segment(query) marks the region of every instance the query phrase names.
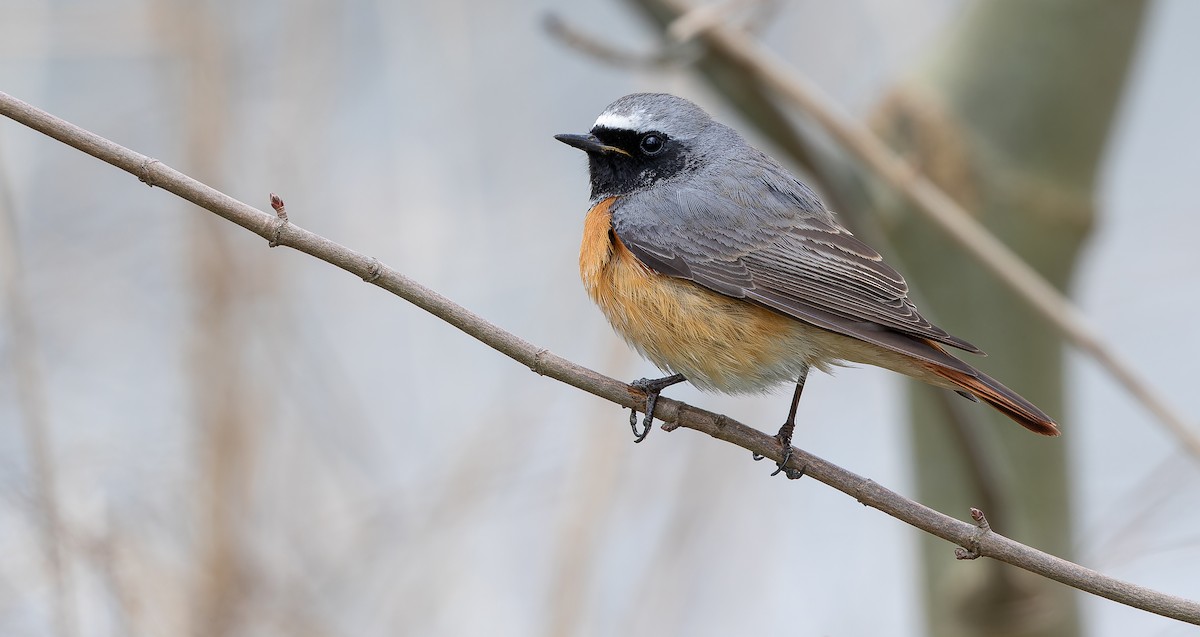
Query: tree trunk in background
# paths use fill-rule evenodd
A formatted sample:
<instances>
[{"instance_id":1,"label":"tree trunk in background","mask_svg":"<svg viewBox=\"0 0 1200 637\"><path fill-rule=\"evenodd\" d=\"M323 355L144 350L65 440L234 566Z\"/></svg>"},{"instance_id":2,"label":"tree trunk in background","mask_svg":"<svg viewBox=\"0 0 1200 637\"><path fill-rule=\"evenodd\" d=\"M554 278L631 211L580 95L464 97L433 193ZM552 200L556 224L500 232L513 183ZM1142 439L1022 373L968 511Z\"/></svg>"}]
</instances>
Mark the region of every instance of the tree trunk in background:
<instances>
[{"instance_id":1,"label":"tree trunk in background","mask_svg":"<svg viewBox=\"0 0 1200 637\"><path fill-rule=\"evenodd\" d=\"M875 128L1056 286L1065 288L1093 219L1095 179L1146 6L1145 1L1097 4L1081 0L1051 2L988 0L970 5L923 64L888 96L876 114ZM1071 532L1066 441L1034 436L994 411L922 386L912 388L913 461L917 472L918 501L964 519L970 506L982 507L997 531L1054 554L1071 558ZM1078 429L1064 409L1061 341L1029 308L923 220L892 199L883 211L893 222L886 228L907 277L917 285L918 303L939 325L988 351L990 358L970 360L1059 419L1066 437ZM991 560L957 563L945 541L922 535L928 634L951 636L1062 636L1080 633L1077 603L1071 589Z\"/></svg>"}]
</instances>

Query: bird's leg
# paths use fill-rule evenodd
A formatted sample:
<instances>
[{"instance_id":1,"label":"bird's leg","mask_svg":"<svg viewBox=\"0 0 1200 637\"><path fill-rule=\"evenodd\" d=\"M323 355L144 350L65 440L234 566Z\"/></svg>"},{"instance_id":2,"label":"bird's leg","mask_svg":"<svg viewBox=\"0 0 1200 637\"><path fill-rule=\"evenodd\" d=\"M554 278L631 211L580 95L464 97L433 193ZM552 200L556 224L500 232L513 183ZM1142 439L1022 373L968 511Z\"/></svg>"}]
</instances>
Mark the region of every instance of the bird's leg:
<instances>
[{"instance_id":1,"label":"bird's leg","mask_svg":"<svg viewBox=\"0 0 1200 637\"><path fill-rule=\"evenodd\" d=\"M672 385L685 381L687 379L681 374L673 374L673 375L657 379L651 379L643 378L631 383L632 386L646 393L645 417L639 432L637 413L636 409L631 410L630 424L635 436L635 443L639 443L645 439L651 428L656 403L662 390Z\"/></svg>"},{"instance_id":2,"label":"bird's leg","mask_svg":"<svg viewBox=\"0 0 1200 637\"><path fill-rule=\"evenodd\" d=\"M776 469L771 475L776 475L782 472L790 479L798 479L804 476L804 469L798 470L786 467L792 456L791 440L795 429L795 420L799 402L805 383L809 368L805 365L797 381L787 420L781 427L775 437L781 446L781 458ZM764 457L754 453L754 460L760 460Z\"/></svg>"}]
</instances>

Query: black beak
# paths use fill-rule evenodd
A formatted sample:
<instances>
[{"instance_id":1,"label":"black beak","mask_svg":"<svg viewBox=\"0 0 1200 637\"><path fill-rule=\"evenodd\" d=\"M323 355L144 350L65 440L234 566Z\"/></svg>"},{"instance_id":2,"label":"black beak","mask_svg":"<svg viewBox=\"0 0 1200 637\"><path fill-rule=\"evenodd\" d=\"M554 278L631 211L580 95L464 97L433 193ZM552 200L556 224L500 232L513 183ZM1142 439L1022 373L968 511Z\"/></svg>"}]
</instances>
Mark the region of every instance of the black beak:
<instances>
[{"instance_id":1,"label":"black beak","mask_svg":"<svg viewBox=\"0 0 1200 637\"><path fill-rule=\"evenodd\" d=\"M629 153L620 148L603 144L598 138L590 134L559 134L554 136L556 140L589 153L618 153L628 156Z\"/></svg>"}]
</instances>

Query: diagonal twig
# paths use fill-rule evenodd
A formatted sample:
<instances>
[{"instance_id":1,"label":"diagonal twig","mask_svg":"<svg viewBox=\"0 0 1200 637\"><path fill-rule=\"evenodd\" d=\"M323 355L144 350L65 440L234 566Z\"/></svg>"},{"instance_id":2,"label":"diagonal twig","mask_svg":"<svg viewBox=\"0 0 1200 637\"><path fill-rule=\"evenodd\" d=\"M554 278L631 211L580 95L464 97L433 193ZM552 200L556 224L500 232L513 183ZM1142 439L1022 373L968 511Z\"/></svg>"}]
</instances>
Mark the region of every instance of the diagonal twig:
<instances>
[{"instance_id":1,"label":"diagonal twig","mask_svg":"<svg viewBox=\"0 0 1200 637\"><path fill-rule=\"evenodd\" d=\"M596 59L616 67L633 68L662 69L687 65L695 59L696 51L682 44L666 47L650 53L641 53L629 51L598 40L581 31L554 13L546 13L543 19L543 28L551 35L567 46L579 50Z\"/></svg>"},{"instance_id":2,"label":"diagonal twig","mask_svg":"<svg viewBox=\"0 0 1200 637\"><path fill-rule=\"evenodd\" d=\"M237 200L148 157L135 152L0 92L0 114L130 173L149 185L160 187L279 245L287 246L341 268L412 303L539 374L550 377L627 408L642 408L646 396L637 389L549 352L506 331L376 260ZM1014 541L993 531L981 535L977 526L947 516L803 450L793 449L789 466L868 505L924 531L978 553L1123 604L1200 626L1200 603L1118 580ZM660 398L656 414L673 428L682 427L698 431L777 461L781 455L776 439L733 419L666 398Z\"/></svg>"}]
</instances>

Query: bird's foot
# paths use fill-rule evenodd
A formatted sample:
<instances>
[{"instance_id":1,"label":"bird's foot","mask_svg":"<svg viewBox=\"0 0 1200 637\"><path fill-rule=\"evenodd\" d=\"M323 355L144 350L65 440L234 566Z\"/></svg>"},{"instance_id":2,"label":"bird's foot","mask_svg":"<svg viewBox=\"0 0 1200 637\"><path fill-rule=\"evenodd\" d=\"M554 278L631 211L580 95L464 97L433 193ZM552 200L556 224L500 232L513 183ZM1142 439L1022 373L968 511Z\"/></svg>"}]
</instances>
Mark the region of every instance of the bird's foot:
<instances>
[{"instance_id":1,"label":"bird's foot","mask_svg":"<svg viewBox=\"0 0 1200 637\"><path fill-rule=\"evenodd\" d=\"M795 425L790 421L783 425L779 431L774 437L777 442L779 442L781 450L781 459L777 464L776 470L770 475L773 476L783 473L788 479L792 480L799 479L804 476L804 469L795 469L787 466L793 456L793 448L791 444L791 440ZM751 457L756 461L762 460L764 456L754 453Z\"/></svg>"},{"instance_id":2,"label":"bird's foot","mask_svg":"<svg viewBox=\"0 0 1200 637\"><path fill-rule=\"evenodd\" d=\"M631 383L631 386L646 393L645 416L640 428L638 424L638 413L636 409L631 409L630 425L635 437L634 443L640 443L645 439L651 429L657 401L662 390L670 386L686 380L680 373L657 379L642 378Z\"/></svg>"}]
</instances>

